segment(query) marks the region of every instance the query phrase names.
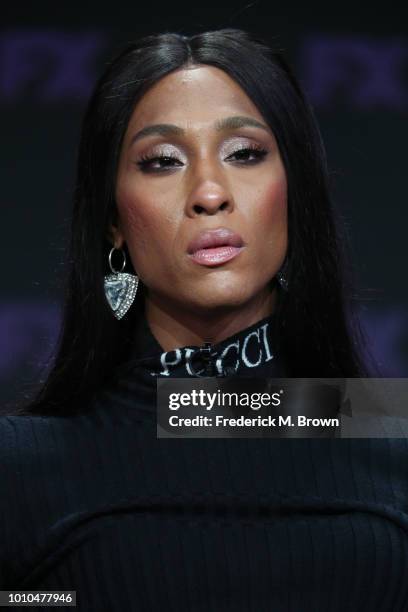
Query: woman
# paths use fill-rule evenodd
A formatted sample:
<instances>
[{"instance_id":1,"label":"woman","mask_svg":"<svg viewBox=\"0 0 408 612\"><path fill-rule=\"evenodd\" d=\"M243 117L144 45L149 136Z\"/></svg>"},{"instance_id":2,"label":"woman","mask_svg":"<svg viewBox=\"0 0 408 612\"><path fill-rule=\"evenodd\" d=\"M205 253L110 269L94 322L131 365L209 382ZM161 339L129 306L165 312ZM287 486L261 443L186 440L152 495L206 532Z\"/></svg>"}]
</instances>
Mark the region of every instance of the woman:
<instances>
[{"instance_id":1,"label":"woman","mask_svg":"<svg viewBox=\"0 0 408 612\"><path fill-rule=\"evenodd\" d=\"M69 261L70 270L62 336L54 365L40 394L21 414L1 419L3 478L1 568L1 589L76 590L80 610L247 610L407 610L408 584L402 578L408 558L406 444L398 440L158 439L156 435L156 379L163 377L237 376L354 377L367 375L358 348L359 335L343 291L348 287L341 269L341 239L330 202L324 149L311 110L283 58L262 41L242 31L228 29L187 36L167 33L138 40L113 61L98 83L86 112L80 149Z\"/></svg>"}]
</instances>

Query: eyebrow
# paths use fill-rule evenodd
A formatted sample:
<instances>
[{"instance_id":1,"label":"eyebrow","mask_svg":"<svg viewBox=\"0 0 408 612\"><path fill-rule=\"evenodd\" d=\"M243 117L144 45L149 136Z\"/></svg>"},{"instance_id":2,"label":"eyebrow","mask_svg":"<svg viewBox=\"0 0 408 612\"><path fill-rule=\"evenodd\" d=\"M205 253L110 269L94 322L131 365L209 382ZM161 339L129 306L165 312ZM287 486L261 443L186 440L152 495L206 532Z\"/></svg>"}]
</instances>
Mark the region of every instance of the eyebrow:
<instances>
[{"instance_id":1,"label":"eyebrow","mask_svg":"<svg viewBox=\"0 0 408 612\"><path fill-rule=\"evenodd\" d=\"M220 131L237 129L243 127L254 127L263 129L269 133L270 129L264 124L254 118L236 115L217 120L214 125L216 131ZM173 124L155 124L144 127L133 136L129 146L143 138L151 135L174 136L180 136L185 135L185 130L182 128Z\"/></svg>"}]
</instances>

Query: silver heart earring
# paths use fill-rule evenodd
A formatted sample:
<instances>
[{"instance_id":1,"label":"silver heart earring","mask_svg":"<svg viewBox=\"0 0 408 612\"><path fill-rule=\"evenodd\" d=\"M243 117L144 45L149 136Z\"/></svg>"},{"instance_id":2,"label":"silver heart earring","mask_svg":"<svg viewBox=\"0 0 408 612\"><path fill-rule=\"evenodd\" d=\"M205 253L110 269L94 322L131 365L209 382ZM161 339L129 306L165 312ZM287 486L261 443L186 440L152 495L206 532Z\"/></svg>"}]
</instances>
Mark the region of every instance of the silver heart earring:
<instances>
[{"instance_id":1,"label":"silver heart earring","mask_svg":"<svg viewBox=\"0 0 408 612\"><path fill-rule=\"evenodd\" d=\"M109 253L109 264L112 274L104 276L104 285L105 295L114 315L117 319L121 319L129 309L135 298L139 281L139 276L122 272L126 264L126 257L125 252L121 249L123 260L122 267L120 271L115 270L112 265L112 253L116 250L114 246Z\"/></svg>"}]
</instances>

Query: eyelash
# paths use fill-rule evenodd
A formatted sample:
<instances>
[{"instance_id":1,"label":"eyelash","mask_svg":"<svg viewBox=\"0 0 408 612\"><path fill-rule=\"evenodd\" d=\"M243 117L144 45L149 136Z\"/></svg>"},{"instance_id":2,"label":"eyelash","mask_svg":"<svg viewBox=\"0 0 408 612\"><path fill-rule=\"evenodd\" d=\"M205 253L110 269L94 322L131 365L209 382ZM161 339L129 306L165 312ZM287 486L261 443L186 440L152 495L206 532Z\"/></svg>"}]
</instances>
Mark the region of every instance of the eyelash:
<instances>
[{"instance_id":1,"label":"eyelash","mask_svg":"<svg viewBox=\"0 0 408 612\"><path fill-rule=\"evenodd\" d=\"M159 155L157 156L145 156L141 157L137 164L143 172L159 173L168 170L169 168L164 167L153 169L148 168L149 164L155 161L167 160L178 161L178 157L171 155ZM241 153L250 151L249 152L255 155L255 159L244 161L244 165L254 165L260 162L267 155L268 151L258 146L249 146L239 149L231 154L228 158ZM172 163L171 168L176 166Z\"/></svg>"}]
</instances>

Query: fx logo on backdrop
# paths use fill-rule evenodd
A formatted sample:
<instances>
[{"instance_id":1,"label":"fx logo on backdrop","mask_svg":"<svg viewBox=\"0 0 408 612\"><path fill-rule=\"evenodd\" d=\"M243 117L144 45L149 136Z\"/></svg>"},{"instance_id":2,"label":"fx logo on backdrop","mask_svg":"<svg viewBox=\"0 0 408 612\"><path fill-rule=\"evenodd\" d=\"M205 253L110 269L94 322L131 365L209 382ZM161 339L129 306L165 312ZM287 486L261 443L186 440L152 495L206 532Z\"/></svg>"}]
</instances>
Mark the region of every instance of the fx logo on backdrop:
<instances>
[{"instance_id":1,"label":"fx logo on backdrop","mask_svg":"<svg viewBox=\"0 0 408 612\"><path fill-rule=\"evenodd\" d=\"M319 108L328 108L338 100L348 106L363 110L375 108L397 111L407 110L408 102L408 88L405 74L408 64L408 43L405 39L397 37L382 38L378 37L324 36L308 36L304 42L300 57L305 88L312 102Z\"/></svg>"},{"instance_id":2,"label":"fx logo on backdrop","mask_svg":"<svg viewBox=\"0 0 408 612\"><path fill-rule=\"evenodd\" d=\"M408 42L402 38L312 34L300 41L299 58L299 76L310 99L317 108L329 109L338 103L362 110L376 108L392 111L401 111L407 108L408 92L405 74L408 63ZM105 30L84 30L68 32L56 29L13 29L0 32L0 102L11 104L30 97L39 103L48 104L70 101L82 102L88 97L97 77L98 69L96 60L99 53L109 45L109 32Z\"/></svg>"},{"instance_id":3,"label":"fx logo on backdrop","mask_svg":"<svg viewBox=\"0 0 408 612\"><path fill-rule=\"evenodd\" d=\"M81 102L88 97L97 77L96 57L106 44L107 37L105 32L92 30L67 32L59 30L25 30L7 30L0 35L0 102L14 103L27 97L27 92L33 100L46 104L72 100Z\"/></svg>"}]
</instances>

